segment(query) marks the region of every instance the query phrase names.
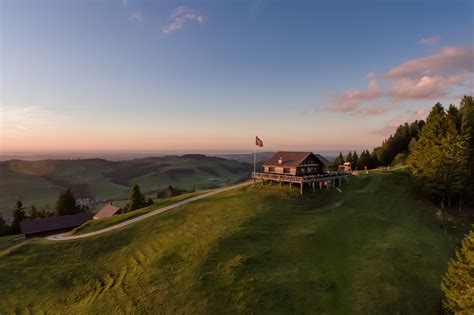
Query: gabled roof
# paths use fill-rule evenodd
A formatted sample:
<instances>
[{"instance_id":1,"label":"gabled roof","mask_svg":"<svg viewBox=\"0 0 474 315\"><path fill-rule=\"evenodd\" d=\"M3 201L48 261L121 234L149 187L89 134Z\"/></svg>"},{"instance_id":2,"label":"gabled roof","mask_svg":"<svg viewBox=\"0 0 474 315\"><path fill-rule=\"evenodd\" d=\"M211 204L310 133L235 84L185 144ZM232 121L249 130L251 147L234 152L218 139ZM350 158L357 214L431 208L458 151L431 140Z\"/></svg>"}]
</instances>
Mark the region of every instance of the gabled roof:
<instances>
[{"instance_id":1,"label":"gabled roof","mask_svg":"<svg viewBox=\"0 0 474 315\"><path fill-rule=\"evenodd\" d=\"M88 212L82 213L48 218L22 221L20 224L22 234L28 234L59 230L69 228L73 228L79 226L88 221L92 219L94 213Z\"/></svg>"},{"instance_id":2,"label":"gabled roof","mask_svg":"<svg viewBox=\"0 0 474 315\"><path fill-rule=\"evenodd\" d=\"M326 166L330 166L331 164L331 162L329 161L320 154L315 154L318 159Z\"/></svg>"},{"instance_id":3,"label":"gabled roof","mask_svg":"<svg viewBox=\"0 0 474 315\"><path fill-rule=\"evenodd\" d=\"M108 204L105 206L98 212L94 215L94 219L99 219L109 217L113 215L118 211L120 210L120 208L110 204Z\"/></svg>"},{"instance_id":4,"label":"gabled roof","mask_svg":"<svg viewBox=\"0 0 474 315\"><path fill-rule=\"evenodd\" d=\"M309 155L313 154L320 162L326 166L330 165L330 162L319 154L315 154L311 152L303 152L281 151L277 151L272 158L263 164L265 166L289 167L291 168L299 166ZM278 162L281 156L283 163L279 164Z\"/></svg>"},{"instance_id":5,"label":"gabled roof","mask_svg":"<svg viewBox=\"0 0 474 315\"><path fill-rule=\"evenodd\" d=\"M304 161L311 153L312 152L301 152L281 151L277 151L272 158L263 164L263 165L268 166L291 167L296 167ZM283 163L281 164L278 163L278 162L281 156Z\"/></svg>"}]
</instances>

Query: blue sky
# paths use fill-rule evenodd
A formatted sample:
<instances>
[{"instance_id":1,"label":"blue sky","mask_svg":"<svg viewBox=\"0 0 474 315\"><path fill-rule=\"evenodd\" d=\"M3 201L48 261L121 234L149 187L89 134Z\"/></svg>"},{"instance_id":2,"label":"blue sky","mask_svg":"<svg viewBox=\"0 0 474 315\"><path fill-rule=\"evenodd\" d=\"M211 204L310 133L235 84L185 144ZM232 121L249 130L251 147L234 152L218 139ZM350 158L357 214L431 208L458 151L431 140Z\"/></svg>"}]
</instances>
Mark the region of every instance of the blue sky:
<instances>
[{"instance_id":1,"label":"blue sky","mask_svg":"<svg viewBox=\"0 0 474 315\"><path fill-rule=\"evenodd\" d=\"M252 149L254 135L260 135L268 149L295 149L313 150L370 148L378 144L400 123L425 116L428 110L435 102L456 103L462 93L472 93L473 54L473 1L179 1L14 1L1 1L1 151L122 150L197 150Z\"/></svg>"}]
</instances>

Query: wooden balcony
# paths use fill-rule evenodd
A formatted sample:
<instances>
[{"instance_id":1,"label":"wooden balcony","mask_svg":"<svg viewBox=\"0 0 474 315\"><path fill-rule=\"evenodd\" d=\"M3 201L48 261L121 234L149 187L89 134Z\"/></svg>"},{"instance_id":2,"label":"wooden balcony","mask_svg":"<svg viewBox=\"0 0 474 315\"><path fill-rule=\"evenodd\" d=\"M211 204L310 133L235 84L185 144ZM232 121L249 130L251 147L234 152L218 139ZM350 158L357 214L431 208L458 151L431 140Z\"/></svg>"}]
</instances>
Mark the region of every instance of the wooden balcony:
<instances>
[{"instance_id":1,"label":"wooden balcony","mask_svg":"<svg viewBox=\"0 0 474 315\"><path fill-rule=\"evenodd\" d=\"M307 183L331 181L332 180L344 178L350 175L350 173L342 172L325 173L321 174L313 175L305 175L299 176L282 174L268 173L263 173L257 172L252 174L252 178L254 179L269 180L278 182L282 182L303 184Z\"/></svg>"}]
</instances>

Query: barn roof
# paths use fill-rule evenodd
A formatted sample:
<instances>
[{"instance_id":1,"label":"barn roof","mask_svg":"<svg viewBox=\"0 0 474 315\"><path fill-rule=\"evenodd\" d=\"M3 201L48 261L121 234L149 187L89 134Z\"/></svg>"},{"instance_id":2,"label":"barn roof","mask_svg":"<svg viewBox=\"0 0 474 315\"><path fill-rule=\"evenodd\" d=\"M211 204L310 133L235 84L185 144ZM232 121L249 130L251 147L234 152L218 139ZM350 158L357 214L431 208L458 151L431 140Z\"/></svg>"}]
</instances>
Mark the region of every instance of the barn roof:
<instances>
[{"instance_id":1,"label":"barn roof","mask_svg":"<svg viewBox=\"0 0 474 315\"><path fill-rule=\"evenodd\" d=\"M296 167L300 165L309 155L313 154L320 162L326 166L331 163L319 154L315 154L311 152L301 152L283 151L279 151L274 154L272 158L262 165L268 166L291 167ZM283 163L279 165L278 161L281 156Z\"/></svg>"},{"instance_id":2,"label":"barn roof","mask_svg":"<svg viewBox=\"0 0 474 315\"><path fill-rule=\"evenodd\" d=\"M113 215L118 211L120 210L120 208L110 204L107 204L98 212L94 215L94 219L99 219L109 217Z\"/></svg>"},{"instance_id":3,"label":"barn roof","mask_svg":"<svg viewBox=\"0 0 474 315\"><path fill-rule=\"evenodd\" d=\"M88 212L83 212L85 213L74 214L41 219L29 220L21 222L20 225L21 231L23 235L30 234L51 231L69 228L73 228L79 226L88 221L92 219L94 213Z\"/></svg>"}]
</instances>

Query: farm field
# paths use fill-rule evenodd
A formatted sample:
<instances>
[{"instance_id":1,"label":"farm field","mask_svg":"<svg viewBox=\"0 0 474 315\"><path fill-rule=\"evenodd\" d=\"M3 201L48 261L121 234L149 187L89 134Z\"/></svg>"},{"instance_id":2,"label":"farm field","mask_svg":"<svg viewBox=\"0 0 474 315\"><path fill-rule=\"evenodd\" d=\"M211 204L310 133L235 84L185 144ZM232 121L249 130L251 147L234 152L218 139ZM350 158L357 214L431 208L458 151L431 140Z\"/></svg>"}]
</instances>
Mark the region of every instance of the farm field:
<instances>
[{"instance_id":1,"label":"farm field","mask_svg":"<svg viewBox=\"0 0 474 315\"><path fill-rule=\"evenodd\" d=\"M223 193L188 204L112 232L75 241L55 242L44 239L35 239L0 251L0 313L28 312L65 313L155 312L170 313L329 313L333 314L402 313L437 313L441 296L440 282L454 247L454 241L441 227L436 207L414 194L408 175L401 172L360 175L342 186L342 194L335 190L308 191L302 196L286 187L256 185ZM469 229L468 224L457 227L458 233ZM83 229L88 231L100 228L86 225Z\"/></svg>"},{"instance_id":2,"label":"farm field","mask_svg":"<svg viewBox=\"0 0 474 315\"><path fill-rule=\"evenodd\" d=\"M48 207L52 210L60 193L69 187L77 199L92 198L102 201L113 200L119 204L128 197L130 186L135 183L140 185L142 191L147 195L152 197L170 185L178 189L191 191L208 187L215 187L236 182L248 176L251 170L251 165L238 161L193 154L195 155L153 157L123 161L110 161L99 159L56 160L26 161L14 160L0 163L0 214L7 218L11 217L11 209L19 198L27 208L34 204L38 208Z\"/></svg>"}]
</instances>

